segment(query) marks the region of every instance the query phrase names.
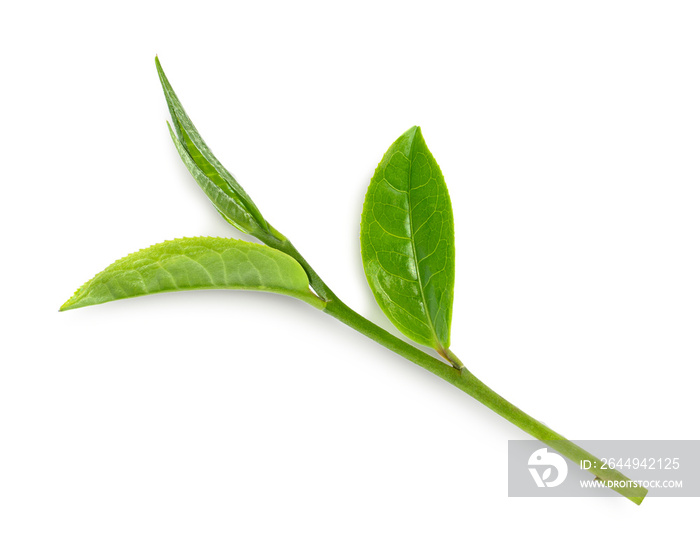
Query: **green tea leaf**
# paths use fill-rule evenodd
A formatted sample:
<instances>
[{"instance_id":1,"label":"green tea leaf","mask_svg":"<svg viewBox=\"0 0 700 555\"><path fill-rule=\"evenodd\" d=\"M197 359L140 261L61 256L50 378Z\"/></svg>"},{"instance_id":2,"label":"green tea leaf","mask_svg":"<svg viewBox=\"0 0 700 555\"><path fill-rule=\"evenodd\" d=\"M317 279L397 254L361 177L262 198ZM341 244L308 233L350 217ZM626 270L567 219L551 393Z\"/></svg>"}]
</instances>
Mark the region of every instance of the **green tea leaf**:
<instances>
[{"instance_id":1,"label":"green tea leaf","mask_svg":"<svg viewBox=\"0 0 700 555\"><path fill-rule=\"evenodd\" d=\"M172 139L182 160L196 181L223 217L238 229L259 238L272 234L269 225L251 199L233 176L224 168L205 143L187 114L170 84L157 57L156 64L159 76L173 122L174 130L169 126Z\"/></svg>"},{"instance_id":2,"label":"green tea leaf","mask_svg":"<svg viewBox=\"0 0 700 555\"><path fill-rule=\"evenodd\" d=\"M289 256L267 246L231 239L208 237L198 237L167 241L133 253L112 264L85 284L61 307L61 311L102 303L114 300L164 292L203 289L238 289L266 291L288 295L302 300L321 309L326 304L310 292L307 275L299 263Z\"/></svg>"},{"instance_id":3,"label":"green tea leaf","mask_svg":"<svg viewBox=\"0 0 700 555\"><path fill-rule=\"evenodd\" d=\"M449 196L441 170L426 145L419 127L413 127L392 144L378 166L367 191L362 215L361 234L362 257L366 276L378 304L393 324L406 336L421 344L432 347L445 354L449 346L453 296L455 263L453 216Z\"/></svg>"}]
</instances>

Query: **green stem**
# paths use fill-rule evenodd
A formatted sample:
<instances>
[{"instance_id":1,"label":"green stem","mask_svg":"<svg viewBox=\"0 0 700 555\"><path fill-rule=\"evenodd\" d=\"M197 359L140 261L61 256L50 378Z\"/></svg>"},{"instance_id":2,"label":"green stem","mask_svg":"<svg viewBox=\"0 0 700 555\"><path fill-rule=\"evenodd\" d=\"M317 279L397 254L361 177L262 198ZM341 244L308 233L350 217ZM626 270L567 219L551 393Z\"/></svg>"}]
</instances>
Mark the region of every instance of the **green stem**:
<instances>
[{"instance_id":1,"label":"green stem","mask_svg":"<svg viewBox=\"0 0 700 555\"><path fill-rule=\"evenodd\" d=\"M586 465L598 479L620 484L611 488L639 505L647 494L647 490L640 486L625 486L634 483L617 470L605 468L601 460L527 414L495 392L472 374L450 350L442 354L451 364L447 364L402 340L361 316L342 302L321 279L291 243L286 238L283 242L271 245L295 258L307 272L312 287L326 304L323 310L345 324L410 361L428 370L466 393L490 409L529 434L557 451L581 467L584 461L589 461L591 465Z\"/></svg>"}]
</instances>

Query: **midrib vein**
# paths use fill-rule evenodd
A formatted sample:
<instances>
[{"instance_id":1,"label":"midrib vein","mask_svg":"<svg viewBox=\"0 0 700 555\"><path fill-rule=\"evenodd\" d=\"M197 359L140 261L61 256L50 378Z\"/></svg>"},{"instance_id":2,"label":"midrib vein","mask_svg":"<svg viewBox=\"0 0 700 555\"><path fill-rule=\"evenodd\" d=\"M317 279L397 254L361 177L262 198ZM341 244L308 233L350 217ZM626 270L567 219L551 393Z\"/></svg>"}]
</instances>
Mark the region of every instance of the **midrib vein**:
<instances>
[{"instance_id":1,"label":"midrib vein","mask_svg":"<svg viewBox=\"0 0 700 555\"><path fill-rule=\"evenodd\" d=\"M429 329L437 346L442 347L437 335L431 316L429 313L421 276L420 265L415 246L415 239L413 223L413 210L411 194L412 180L412 168L414 151L415 145L416 131L413 136L409 153L408 189L407 193L408 199L408 215L410 230L410 244L416 266L417 282L418 282L422 303L427 320Z\"/></svg>"}]
</instances>

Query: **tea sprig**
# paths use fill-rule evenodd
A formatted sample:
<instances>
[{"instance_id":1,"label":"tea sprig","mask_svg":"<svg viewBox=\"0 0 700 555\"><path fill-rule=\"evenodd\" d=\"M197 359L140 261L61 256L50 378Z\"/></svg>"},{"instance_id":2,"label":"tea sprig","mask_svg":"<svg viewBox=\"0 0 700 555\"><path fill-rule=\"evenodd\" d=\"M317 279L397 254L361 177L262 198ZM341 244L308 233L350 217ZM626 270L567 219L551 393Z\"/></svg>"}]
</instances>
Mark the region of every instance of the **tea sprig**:
<instances>
[{"instance_id":1,"label":"tea sprig","mask_svg":"<svg viewBox=\"0 0 700 555\"><path fill-rule=\"evenodd\" d=\"M341 302L285 235L276 230L264 217L247 193L211 152L191 122L156 58L156 65L172 120L170 135L185 166L225 220L239 230L260 240L264 245L237 240L207 237L175 239L144 249L115 262L86 283L61 307L62 311L115 300L163 292L202 289L243 289L271 292L295 297L330 315L387 348L444 379L545 444L591 472L600 479L617 484L632 483L627 477L510 403L474 376L449 348L455 271L454 225L451 204L445 180L418 127L407 130L389 147L370 182L363 209L361 228L361 249L365 274L378 305L397 329L412 341L433 348L443 359L436 358L371 322ZM615 485L612 489L640 505L648 490L634 484L630 486Z\"/></svg>"}]
</instances>

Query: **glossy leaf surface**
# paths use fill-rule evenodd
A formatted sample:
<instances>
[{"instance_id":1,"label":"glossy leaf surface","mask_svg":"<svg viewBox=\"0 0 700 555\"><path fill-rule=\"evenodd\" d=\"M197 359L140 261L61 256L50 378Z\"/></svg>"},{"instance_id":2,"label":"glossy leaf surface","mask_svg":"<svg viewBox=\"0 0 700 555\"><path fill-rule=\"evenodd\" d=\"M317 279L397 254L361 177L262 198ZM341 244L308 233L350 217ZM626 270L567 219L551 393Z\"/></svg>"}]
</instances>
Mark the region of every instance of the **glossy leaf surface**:
<instances>
[{"instance_id":1,"label":"glossy leaf surface","mask_svg":"<svg viewBox=\"0 0 700 555\"><path fill-rule=\"evenodd\" d=\"M310 292L308 279L304 270L293 258L272 248L239 240L209 237L199 237L167 241L133 253L112 264L85 284L61 307L62 311L106 302L114 300L164 292L205 289L239 289L265 291L283 294L298 298L320 308L325 304Z\"/></svg>"},{"instance_id":2,"label":"glossy leaf surface","mask_svg":"<svg viewBox=\"0 0 700 555\"><path fill-rule=\"evenodd\" d=\"M419 127L413 127L396 140L383 157L369 185L364 204L361 227L361 247L365 274L378 304L389 319L403 334L417 342L436 349L444 354L449 346L453 296L455 261L453 216L448 192L441 170L426 145Z\"/></svg>"},{"instance_id":3,"label":"glossy leaf surface","mask_svg":"<svg viewBox=\"0 0 700 555\"><path fill-rule=\"evenodd\" d=\"M224 168L205 143L187 114L169 82L157 57L156 64L161 83L173 122L173 127L169 126L172 139L185 166L220 213L228 222L240 230L259 238L270 233L269 225L251 199L233 176Z\"/></svg>"}]
</instances>

